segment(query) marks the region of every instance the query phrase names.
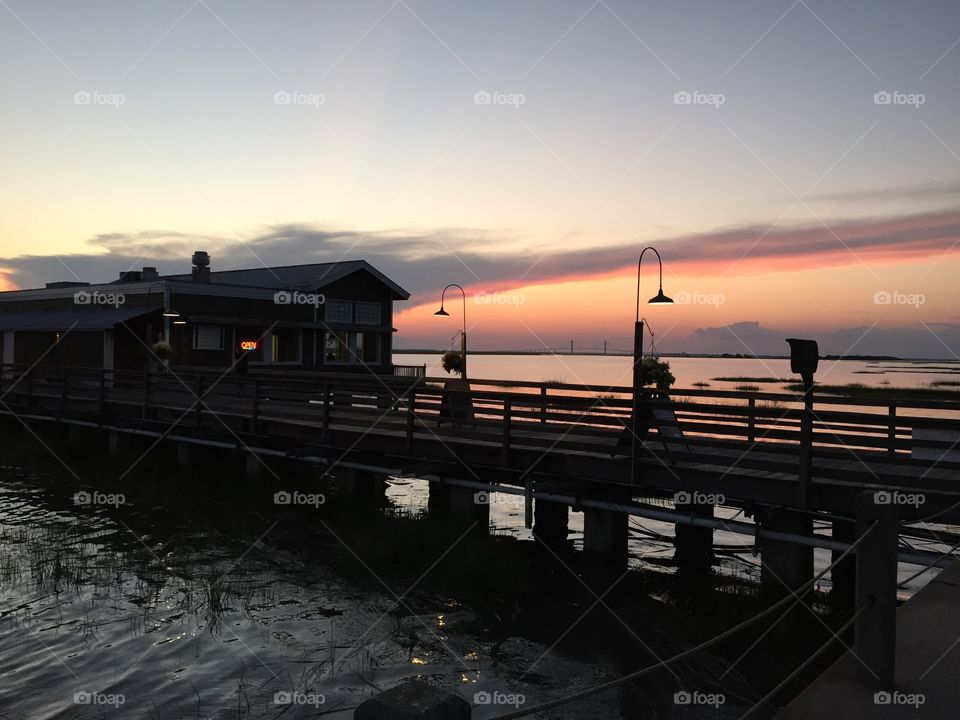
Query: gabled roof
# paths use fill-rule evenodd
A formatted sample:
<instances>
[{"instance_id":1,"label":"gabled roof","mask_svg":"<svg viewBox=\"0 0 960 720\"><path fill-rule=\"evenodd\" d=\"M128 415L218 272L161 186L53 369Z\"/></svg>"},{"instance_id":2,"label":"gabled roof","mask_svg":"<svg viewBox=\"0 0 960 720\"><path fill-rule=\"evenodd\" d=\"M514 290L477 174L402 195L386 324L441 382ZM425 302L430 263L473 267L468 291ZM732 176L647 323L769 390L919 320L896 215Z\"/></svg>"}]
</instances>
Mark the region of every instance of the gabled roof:
<instances>
[{"instance_id":1,"label":"gabled roof","mask_svg":"<svg viewBox=\"0 0 960 720\"><path fill-rule=\"evenodd\" d=\"M407 300L411 294L405 290L364 260L335 262L299 265L267 267L248 269L210 272L210 283L276 289L290 289L313 290L320 289L357 271L366 271L392 290L394 299ZM165 275L162 279L191 281L191 274Z\"/></svg>"}]
</instances>

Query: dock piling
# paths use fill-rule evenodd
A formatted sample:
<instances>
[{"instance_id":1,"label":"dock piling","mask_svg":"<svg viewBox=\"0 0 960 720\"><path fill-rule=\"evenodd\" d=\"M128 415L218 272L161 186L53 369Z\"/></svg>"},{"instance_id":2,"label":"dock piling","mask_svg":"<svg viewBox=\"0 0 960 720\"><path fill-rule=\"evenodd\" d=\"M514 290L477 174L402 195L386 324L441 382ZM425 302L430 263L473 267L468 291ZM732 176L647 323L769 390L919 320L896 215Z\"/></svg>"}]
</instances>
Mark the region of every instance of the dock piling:
<instances>
[{"instance_id":1,"label":"dock piling","mask_svg":"<svg viewBox=\"0 0 960 720\"><path fill-rule=\"evenodd\" d=\"M802 586L814 577L813 548L782 540L761 537L761 593L767 603L771 604L781 599ZM784 508L772 508L768 512L762 524L767 530L809 536L813 534L813 515Z\"/></svg>"},{"instance_id":2,"label":"dock piling","mask_svg":"<svg viewBox=\"0 0 960 720\"><path fill-rule=\"evenodd\" d=\"M866 535L856 551L856 607L862 610L855 623L855 651L860 661L857 666L857 678L859 682L884 689L892 689L895 673L897 579L898 521L895 505L878 503L874 492L866 491L858 495L856 529L858 539Z\"/></svg>"}]
</instances>

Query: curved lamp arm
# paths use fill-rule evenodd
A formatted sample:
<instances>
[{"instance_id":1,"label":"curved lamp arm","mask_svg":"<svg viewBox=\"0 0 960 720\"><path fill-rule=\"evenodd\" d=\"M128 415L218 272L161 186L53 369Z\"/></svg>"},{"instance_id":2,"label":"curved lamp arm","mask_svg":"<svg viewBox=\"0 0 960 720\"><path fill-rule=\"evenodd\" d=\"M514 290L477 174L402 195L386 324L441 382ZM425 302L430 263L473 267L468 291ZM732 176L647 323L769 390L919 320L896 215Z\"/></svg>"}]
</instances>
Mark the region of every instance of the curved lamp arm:
<instances>
[{"instance_id":1,"label":"curved lamp arm","mask_svg":"<svg viewBox=\"0 0 960 720\"><path fill-rule=\"evenodd\" d=\"M447 314L444 310L444 302L446 289L457 288L462 293L463 307L463 329L462 331L465 336L466 332L466 295L464 290L459 284L448 284L443 290L441 296L441 307L437 314Z\"/></svg>"},{"instance_id":2,"label":"curved lamp arm","mask_svg":"<svg viewBox=\"0 0 960 720\"><path fill-rule=\"evenodd\" d=\"M672 300L663 295L662 280L662 273L663 267L661 258L658 251L653 246L647 246L642 250L638 260L637 281L636 316L636 321L639 322L640 318L639 312L640 304L640 281L641 273L640 273L643 256L648 250L653 251L657 258L659 267L659 291L657 297L664 297L666 302L672 303Z\"/></svg>"}]
</instances>

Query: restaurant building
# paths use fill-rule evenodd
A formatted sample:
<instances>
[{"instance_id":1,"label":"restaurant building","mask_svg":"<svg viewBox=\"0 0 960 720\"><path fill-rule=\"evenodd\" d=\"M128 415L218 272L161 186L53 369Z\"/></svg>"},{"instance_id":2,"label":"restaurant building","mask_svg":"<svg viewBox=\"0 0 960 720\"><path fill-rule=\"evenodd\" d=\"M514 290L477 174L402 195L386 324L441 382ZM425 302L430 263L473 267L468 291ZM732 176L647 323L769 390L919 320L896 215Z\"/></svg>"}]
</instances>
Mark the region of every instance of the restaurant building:
<instances>
[{"instance_id":1,"label":"restaurant building","mask_svg":"<svg viewBox=\"0 0 960 720\"><path fill-rule=\"evenodd\" d=\"M53 282L43 288L0 292L0 355L5 364L143 369L156 360L154 352L167 350L169 366L229 368L242 350L251 369L392 372L393 302L409 299L409 293L364 260L212 272L208 253L200 251L193 254L191 274L159 275L153 267L123 273L111 283Z\"/></svg>"}]
</instances>

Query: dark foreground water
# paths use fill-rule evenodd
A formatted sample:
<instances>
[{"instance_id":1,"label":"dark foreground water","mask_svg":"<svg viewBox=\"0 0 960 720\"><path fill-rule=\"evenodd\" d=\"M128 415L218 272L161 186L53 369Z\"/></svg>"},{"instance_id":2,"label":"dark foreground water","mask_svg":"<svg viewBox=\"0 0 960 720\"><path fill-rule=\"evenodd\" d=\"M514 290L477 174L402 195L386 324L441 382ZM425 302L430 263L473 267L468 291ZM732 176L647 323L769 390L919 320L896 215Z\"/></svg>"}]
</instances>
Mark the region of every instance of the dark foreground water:
<instances>
[{"instance_id":1,"label":"dark foreground water","mask_svg":"<svg viewBox=\"0 0 960 720\"><path fill-rule=\"evenodd\" d=\"M478 614L451 599L418 589L403 598L406 608L358 562L352 580L338 575L319 556L313 561L283 543L289 524L309 522L303 515L260 510L239 518L236 503L224 509L177 491L178 498L124 496L122 505L75 505L73 484L14 465L0 469L0 716L9 720L59 718L252 718L351 717L354 708L378 689L390 687L405 677L421 676L448 686L459 686L468 699L484 691L504 702L538 702L617 674L601 653L589 664L548 651L549 645L515 636L486 641ZM548 717L619 718L616 693ZM513 707L481 705L473 716L490 718ZM402 596L409 584L399 583L393 592Z\"/></svg>"},{"instance_id":2,"label":"dark foreground water","mask_svg":"<svg viewBox=\"0 0 960 720\"><path fill-rule=\"evenodd\" d=\"M564 560L541 554L531 566L512 549L536 547L523 539L522 508L494 504L491 515L501 534L489 551L449 536L434 543L421 520L409 520L400 532L383 529L370 515L350 516L334 489L307 477L308 490L329 493L322 507L274 505L275 481L246 482L237 472L238 463L209 463L189 476L176 469L143 468L116 483L123 467L99 467L98 449L90 447L75 474L71 456L62 468L45 452L40 471L20 456L0 469L0 719L9 720L108 718L351 718L355 707L378 691L415 676L457 690L474 705L474 718L485 720L618 677L687 648L750 615L754 606L748 581L757 573L755 559L726 560L720 568L725 587L706 589L709 599L682 603L670 598L669 539L646 523L633 523L633 570L607 598L613 612L598 607ZM540 718L736 718L796 664L760 646L734 672L724 674L729 662L710 656L698 657L635 686L534 716ZM423 498L422 486L402 480L387 491L395 504L415 514ZM699 690L701 700L724 692L721 707L674 704L674 693ZM452 566L461 594L432 581ZM514 599L512 589L528 581L528 568L541 575ZM718 533L718 540L744 545L750 540ZM571 514L574 545L582 527ZM720 606L735 608L710 616ZM35 442L25 434L17 442Z\"/></svg>"}]
</instances>

